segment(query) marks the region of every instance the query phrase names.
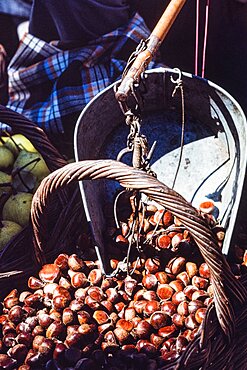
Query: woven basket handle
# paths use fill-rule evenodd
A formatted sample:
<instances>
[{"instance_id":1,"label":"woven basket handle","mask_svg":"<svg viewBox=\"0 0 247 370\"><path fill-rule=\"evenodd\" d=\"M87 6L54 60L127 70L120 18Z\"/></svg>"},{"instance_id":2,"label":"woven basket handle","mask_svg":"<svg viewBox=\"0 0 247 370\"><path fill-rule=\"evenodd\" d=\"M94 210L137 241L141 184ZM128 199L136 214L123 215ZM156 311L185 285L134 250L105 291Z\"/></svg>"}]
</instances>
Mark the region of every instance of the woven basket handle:
<instances>
[{"instance_id":1,"label":"woven basket handle","mask_svg":"<svg viewBox=\"0 0 247 370\"><path fill-rule=\"evenodd\" d=\"M52 145L44 131L34 123L22 115L4 106L0 105L0 122L8 124L12 129L13 133L17 133L22 134L31 141L31 142L37 150L43 157L50 171L53 171L57 169L62 167L67 164L66 160L63 158L56 148Z\"/></svg>"},{"instance_id":2,"label":"woven basket handle","mask_svg":"<svg viewBox=\"0 0 247 370\"><path fill-rule=\"evenodd\" d=\"M83 180L92 179L109 179L118 181L123 187L138 190L170 211L181 220L184 225L190 232L197 244L210 270L212 283L214 291L214 299L218 319L222 329L230 339L234 330L234 309L233 302L236 301L238 305L246 302L247 294L245 289L241 283L235 278L219 248L215 237L202 218L197 210L180 195L156 179L140 170L128 166L120 162L112 160L96 160L91 161L83 161L67 165L61 169L52 173L44 179L34 196L32 206L31 214L36 242L36 257L40 262L44 253L44 246L41 239L42 231L42 220L46 217L45 214L46 205L49 200L50 195L59 189L63 188L70 184Z\"/></svg>"}]
</instances>

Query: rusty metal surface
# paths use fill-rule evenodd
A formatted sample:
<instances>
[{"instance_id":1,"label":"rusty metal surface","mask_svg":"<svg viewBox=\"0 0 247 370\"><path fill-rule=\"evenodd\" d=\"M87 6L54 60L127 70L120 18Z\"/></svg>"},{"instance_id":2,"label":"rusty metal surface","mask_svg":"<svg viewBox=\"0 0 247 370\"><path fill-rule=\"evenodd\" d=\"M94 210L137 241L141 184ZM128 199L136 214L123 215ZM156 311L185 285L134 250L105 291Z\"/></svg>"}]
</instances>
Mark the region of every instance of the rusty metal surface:
<instances>
[{"instance_id":1,"label":"rusty metal surface","mask_svg":"<svg viewBox=\"0 0 247 370\"><path fill-rule=\"evenodd\" d=\"M206 199L213 199L219 211L219 220L227 229L223 252L227 254L237 214L245 173L247 157L246 119L239 104L225 91L218 86L205 80L193 77L183 72L183 83L185 99L185 136L182 159L174 189L183 196L196 207ZM147 137L150 145L157 139L157 144L152 161L152 169L158 174L158 179L171 187L177 167L180 150L181 124L181 102L179 94L172 98L173 85L170 78L175 72L169 69L160 68L146 72L146 85L147 91L144 95L144 106L141 130ZM114 84L97 96L82 112L77 122L74 139L75 155L78 160L102 158L108 158L115 159L119 151L126 146L128 131L124 121L124 117L114 96ZM86 190L81 186L81 193L85 192L89 203L91 218L97 225L102 224L103 218L94 213L95 205L95 194L103 194L111 199L115 193L117 184L100 184L107 187L103 193L99 185L89 184ZM125 156L124 161L129 165L131 157Z\"/></svg>"}]
</instances>

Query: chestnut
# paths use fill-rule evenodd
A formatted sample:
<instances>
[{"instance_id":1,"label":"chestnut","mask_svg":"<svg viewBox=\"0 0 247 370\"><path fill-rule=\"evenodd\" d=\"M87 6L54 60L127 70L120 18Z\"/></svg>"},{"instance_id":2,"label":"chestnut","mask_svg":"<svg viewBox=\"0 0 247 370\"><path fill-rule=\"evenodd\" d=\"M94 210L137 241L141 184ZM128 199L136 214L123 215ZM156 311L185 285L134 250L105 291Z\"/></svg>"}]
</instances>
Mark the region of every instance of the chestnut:
<instances>
[{"instance_id":1,"label":"chestnut","mask_svg":"<svg viewBox=\"0 0 247 370\"><path fill-rule=\"evenodd\" d=\"M105 295L103 291L100 287L96 286L93 286L89 287L89 288L87 292L89 296L97 302L101 302L105 297Z\"/></svg>"},{"instance_id":2,"label":"chestnut","mask_svg":"<svg viewBox=\"0 0 247 370\"><path fill-rule=\"evenodd\" d=\"M57 295L53 298L52 303L53 307L58 310L62 310L67 306L69 305L69 301L68 298L62 295Z\"/></svg>"},{"instance_id":3,"label":"chestnut","mask_svg":"<svg viewBox=\"0 0 247 370\"><path fill-rule=\"evenodd\" d=\"M114 334L118 343L121 345L129 341L130 339L130 333L126 330L120 327L116 327L118 328L114 329Z\"/></svg>"},{"instance_id":4,"label":"chestnut","mask_svg":"<svg viewBox=\"0 0 247 370\"><path fill-rule=\"evenodd\" d=\"M82 271L86 266L83 260L76 255L77 254L73 254L69 256L68 261L68 265L69 269L70 269L74 271Z\"/></svg>"},{"instance_id":5,"label":"chestnut","mask_svg":"<svg viewBox=\"0 0 247 370\"><path fill-rule=\"evenodd\" d=\"M9 356L5 354L0 354L0 368L3 369L12 369L16 368L17 362L14 358L12 358Z\"/></svg>"},{"instance_id":6,"label":"chestnut","mask_svg":"<svg viewBox=\"0 0 247 370\"><path fill-rule=\"evenodd\" d=\"M185 271L183 271L179 273L176 277L176 279L180 280L184 285L184 286L188 286L190 282L190 279L188 273Z\"/></svg>"},{"instance_id":7,"label":"chestnut","mask_svg":"<svg viewBox=\"0 0 247 370\"><path fill-rule=\"evenodd\" d=\"M157 285L158 281L157 277L153 274L148 274L144 275L144 276L142 280L142 285L147 289L155 289Z\"/></svg>"},{"instance_id":8,"label":"chestnut","mask_svg":"<svg viewBox=\"0 0 247 370\"><path fill-rule=\"evenodd\" d=\"M179 328L183 328L184 326L185 321L185 317L177 313L175 313L172 317L172 321L175 326Z\"/></svg>"},{"instance_id":9,"label":"chestnut","mask_svg":"<svg viewBox=\"0 0 247 370\"><path fill-rule=\"evenodd\" d=\"M31 333L26 333L22 332L24 333L19 333L16 338L16 342L19 344L24 344L27 348L31 348L29 347L31 346L33 341L33 337Z\"/></svg>"},{"instance_id":10,"label":"chestnut","mask_svg":"<svg viewBox=\"0 0 247 370\"><path fill-rule=\"evenodd\" d=\"M72 286L69 280L66 278L62 276L61 277L59 280L58 284L64 288L68 290L69 290L73 287Z\"/></svg>"},{"instance_id":11,"label":"chestnut","mask_svg":"<svg viewBox=\"0 0 247 370\"><path fill-rule=\"evenodd\" d=\"M34 351L38 351L39 346L40 346L43 341L44 339L45 341L45 336L37 335L39 336L35 336L33 339L32 346Z\"/></svg>"},{"instance_id":12,"label":"chestnut","mask_svg":"<svg viewBox=\"0 0 247 370\"><path fill-rule=\"evenodd\" d=\"M65 308L64 309L62 313L62 321L64 325L69 325L73 323L75 319L75 315L73 310L71 308L67 307ZM78 317L78 312L77 315Z\"/></svg>"},{"instance_id":13,"label":"chestnut","mask_svg":"<svg viewBox=\"0 0 247 370\"><path fill-rule=\"evenodd\" d=\"M206 263L202 263L199 267L199 275L203 278L209 279L210 277L210 271L208 265Z\"/></svg>"},{"instance_id":14,"label":"chestnut","mask_svg":"<svg viewBox=\"0 0 247 370\"><path fill-rule=\"evenodd\" d=\"M82 302L85 298L87 294L87 292L89 288L90 287L85 287L87 288L80 288L76 289L74 293L74 298L77 300L81 300Z\"/></svg>"},{"instance_id":15,"label":"chestnut","mask_svg":"<svg viewBox=\"0 0 247 370\"><path fill-rule=\"evenodd\" d=\"M7 297L9 298L5 298L4 301L4 307L8 309L10 309L15 306L19 304L19 298L17 297Z\"/></svg>"},{"instance_id":16,"label":"chestnut","mask_svg":"<svg viewBox=\"0 0 247 370\"><path fill-rule=\"evenodd\" d=\"M29 295L25 298L24 302L26 306L37 307L41 302L42 301L42 297L38 294L33 294Z\"/></svg>"},{"instance_id":17,"label":"chestnut","mask_svg":"<svg viewBox=\"0 0 247 370\"><path fill-rule=\"evenodd\" d=\"M153 332L150 336L150 342L157 348L159 348L163 343L165 339L161 337L154 333Z\"/></svg>"},{"instance_id":18,"label":"chestnut","mask_svg":"<svg viewBox=\"0 0 247 370\"><path fill-rule=\"evenodd\" d=\"M141 339L145 339L149 338L150 335L152 331L152 327L150 323L149 323L145 320L141 320L133 330L137 337Z\"/></svg>"},{"instance_id":19,"label":"chestnut","mask_svg":"<svg viewBox=\"0 0 247 370\"><path fill-rule=\"evenodd\" d=\"M204 307L204 303L200 300L193 300L195 301L190 301L188 305L188 309L190 314L194 314L198 309Z\"/></svg>"},{"instance_id":20,"label":"chestnut","mask_svg":"<svg viewBox=\"0 0 247 370\"><path fill-rule=\"evenodd\" d=\"M182 316L187 316L189 312L188 309L188 302L186 301L182 301L182 303L181 301L177 307L177 313Z\"/></svg>"},{"instance_id":21,"label":"chestnut","mask_svg":"<svg viewBox=\"0 0 247 370\"><path fill-rule=\"evenodd\" d=\"M111 302L107 300L103 300L102 302L101 300L101 304L102 308L106 308L104 309L109 313L113 312L114 307L112 303Z\"/></svg>"},{"instance_id":22,"label":"chestnut","mask_svg":"<svg viewBox=\"0 0 247 370\"><path fill-rule=\"evenodd\" d=\"M195 313L195 319L199 325L200 324L201 324L204 319L206 315L206 310L208 310L204 307L202 307L198 309L197 310Z\"/></svg>"},{"instance_id":23,"label":"chestnut","mask_svg":"<svg viewBox=\"0 0 247 370\"><path fill-rule=\"evenodd\" d=\"M171 325L170 325L163 327L158 330L158 335L162 337L167 339L175 335L175 334L177 330L176 326L173 324Z\"/></svg>"},{"instance_id":24,"label":"chestnut","mask_svg":"<svg viewBox=\"0 0 247 370\"><path fill-rule=\"evenodd\" d=\"M81 310L77 312L77 318L80 325L87 323L89 323L91 318L91 316L88 312L84 310Z\"/></svg>"},{"instance_id":25,"label":"chestnut","mask_svg":"<svg viewBox=\"0 0 247 370\"><path fill-rule=\"evenodd\" d=\"M69 307L72 311L76 311L75 312L83 309L85 305L83 301L84 300L79 299L75 299L73 300L69 303ZM90 301L91 299L95 304L99 305L96 301L92 300L89 296L87 296L85 300L86 301Z\"/></svg>"},{"instance_id":26,"label":"chestnut","mask_svg":"<svg viewBox=\"0 0 247 370\"><path fill-rule=\"evenodd\" d=\"M39 335L40 335L44 336L45 334L45 328L41 327L43 326L38 325L36 326L35 326L31 333L33 337Z\"/></svg>"},{"instance_id":27,"label":"chestnut","mask_svg":"<svg viewBox=\"0 0 247 370\"><path fill-rule=\"evenodd\" d=\"M209 295L206 291L202 290L198 289L200 290L195 291L192 295L192 301L195 300L205 300L205 297L206 299Z\"/></svg>"},{"instance_id":28,"label":"chestnut","mask_svg":"<svg viewBox=\"0 0 247 370\"><path fill-rule=\"evenodd\" d=\"M148 355L148 357L153 357L157 354L157 350L155 346L147 340L141 339L137 341L136 347L138 351L144 353Z\"/></svg>"},{"instance_id":29,"label":"chestnut","mask_svg":"<svg viewBox=\"0 0 247 370\"><path fill-rule=\"evenodd\" d=\"M50 324L46 331L46 337L48 338L52 338L54 337L59 339L63 334L65 330L65 327L63 323L58 321L54 321L54 322Z\"/></svg>"},{"instance_id":30,"label":"chestnut","mask_svg":"<svg viewBox=\"0 0 247 370\"><path fill-rule=\"evenodd\" d=\"M59 254L55 260L54 263L55 264L62 270L67 270L68 268L68 260L69 256L66 254Z\"/></svg>"},{"instance_id":31,"label":"chestnut","mask_svg":"<svg viewBox=\"0 0 247 370\"><path fill-rule=\"evenodd\" d=\"M177 306L173 303L169 301L165 301L161 302L160 306L160 310L170 316L172 316L175 312L176 314L177 308Z\"/></svg>"},{"instance_id":32,"label":"chestnut","mask_svg":"<svg viewBox=\"0 0 247 370\"><path fill-rule=\"evenodd\" d=\"M38 316L38 320L39 324L42 328L46 328L54 321L50 316L49 314L42 312L40 312Z\"/></svg>"},{"instance_id":33,"label":"chestnut","mask_svg":"<svg viewBox=\"0 0 247 370\"><path fill-rule=\"evenodd\" d=\"M2 339L2 341L4 345L4 346L9 348L14 346L16 343L16 333L12 332L8 332L10 333L5 334Z\"/></svg>"},{"instance_id":34,"label":"chestnut","mask_svg":"<svg viewBox=\"0 0 247 370\"><path fill-rule=\"evenodd\" d=\"M155 275L159 283L163 284L167 284L169 280L168 277L167 273L164 271L159 271L155 273Z\"/></svg>"},{"instance_id":35,"label":"chestnut","mask_svg":"<svg viewBox=\"0 0 247 370\"><path fill-rule=\"evenodd\" d=\"M107 295L107 301L108 299L111 303L115 304L118 301L120 300L120 296L116 288L111 287L109 288L105 291L106 297Z\"/></svg>"},{"instance_id":36,"label":"chestnut","mask_svg":"<svg viewBox=\"0 0 247 370\"><path fill-rule=\"evenodd\" d=\"M102 278L102 273L101 269L94 269L89 272L88 277L89 282L93 284L94 285L100 286L99 285L101 284Z\"/></svg>"},{"instance_id":37,"label":"chestnut","mask_svg":"<svg viewBox=\"0 0 247 370\"><path fill-rule=\"evenodd\" d=\"M155 291L151 290L147 291L146 290L143 294L143 299L150 301L152 300L153 301L157 301L159 300L157 295Z\"/></svg>"},{"instance_id":38,"label":"chestnut","mask_svg":"<svg viewBox=\"0 0 247 370\"><path fill-rule=\"evenodd\" d=\"M179 353L185 350L188 344L188 340L184 335L180 335L177 337L176 344L176 351Z\"/></svg>"},{"instance_id":39,"label":"chestnut","mask_svg":"<svg viewBox=\"0 0 247 370\"><path fill-rule=\"evenodd\" d=\"M55 264L44 264L39 272L39 277L42 282L49 283L58 281L59 278L61 274L60 268Z\"/></svg>"},{"instance_id":40,"label":"chestnut","mask_svg":"<svg viewBox=\"0 0 247 370\"><path fill-rule=\"evenodd\" d=\"M145 263L145 268L147 272L147 273L154 274L160 270L160 263L159 259L155 258L148 258Z\"/></svg>"},{"instance_id":41,"label":"chestnut","mask_svg":"<svg viewBox=\"0 0 247 370\"><path fill-rule=\"evenodd\" d=\"M194 277L193 275L192 281L192 285L196 286L198 289L202 289L203 290L207 289L207 288L209 284L209 280L205 278L200 277L195 275Z\"/></svg>"},{"instance_id":42,"label":"chestnut","mask_svg":"<svg viewBox=\"0 0 247 370\"><path fill-rule=\"evenodd\" d=\"M69 274L72 287L77 288L75 289L81 288L85 288L88 284L88 280L85 274L82 272L70 270L69 269L68 274Z\"/></svg>"},{"instance_id":43,"label":"chestnut","mask_svg":"<svg viewBox=\"0 0 247 370\"><path fill-rule=\"evenodd\" d=\"M193 276L197 275L198 271L198 269L196 263L192 262L187 262L186 265L186 271L190 279L194 277Z\"/></svg>"},{"instance_id":44,"label":"chestnut","mask_svg":"<svg viewBox=\"0 0 247 370\"><path fill-rule=\"evenodd\" d=\"M166 326L169 321L169 316L165 313L161 311L155 311L157 312L153 312L150 318L150 325L155 329L160 329L162 327Z\"/></svg>"},{"instance_id":45,"label":"chestnut","mask_svg":"<svg viewBox=\"0 0 247 370\"><path fill-rule=\"evenodd\" d=\"M52 339L45 338L41 343L39 347L38 348L38 353L39 353L44 357L51 356L53 352L55 344L54 343Z\"/></svg>"},{"instance_id":46,"label":"chestnut","mask_svg":"<svg viewBox=\"0 0 247 370\"><path fill-rule=\"evenodd\" d=\"M169 283L169 284L175 292L182 291L183 291L184 287L184 285L182 281L180 280L174 280Z\"/></svg>"},{"instance_id":47,"label":"chestnut","mask_svg":"<svg viewBox=\"0 0 247 370\"><path fill-rule=\"evenodd\" d=\"M170 285L166 284L159 284L157 288L157 293L158 297L162 300L168 300L173 296L174 292L173 288Z\"/></svg>"},{"instance_id":48,"label":"chestnut","mask_svg":"<svg viewBox=\"0 0 247 370\"><path fill-rule=\"evenodd\" d=\"M24 361L26 357L28 352L28 348L23 344L15 344L9 351L9 355L14 359L20 364L20 363L24 362Z\"/></svg>"},{"instance_id":49,"label":"chestnut","mask_svg":"<svg viewBox=\"0 0 247 370\"><path fill-rule=\"evenodd\" d=\"M52 298L55 288L59 285L56 283L46 283L44 286L43 290L44 294L48 296L50 298Z\"/></svg>"},{"instance_id":50,"label":"chestnut","mask_svg":"<svg viewBox=\"0 0 247 370\"><path fill-rule=\"evenodd\" d=\"M22 319L24 315L24 311L23 311L21 306L18 305L13 307L9 310L8 317L8 319L14 323L16 324L20 322Z\"/></svg>"},{"instance_id":51,"label":"chestnut","mask_svg":"<svg viewBox=\"0 0 247 370\"><path fill-rule=\"evenodd\" d=\"M168 268L170 269L171 273L175 275L179 274L182 270L186 262L185 258L183 257L176 257L174 258L168 262Z\"/></svg>"},{"instance_id":52,"label":"chestnut","mask_svg":"<svg viewBox=\"0 0 247 370\"><path fill-rule=\"evenodd\" d=\"M150 300L152 301L148 301L144 307L143 312L144 316L148 317L154 313L154 312L158 311L160 307L160 303L159 302L155 300Z\"/></svg>"},{"instance_id":53,"label":"chestnut","mask_svg":"<svg viewBox=\"0 0 247 370\"><path fill-rule=\"evenodd\" d=\"M133 323L124 319L121 319L117 321L116 324L116 328L120 327L121 328L129 332L131 332L131 329L132 331L134 325L133 324Z\"/></svg>"},{"instance_id":54,"label":"chestnut","mask_svg":"<svg viewBox=\"0 0 247 370\"><path fill-rule=\"evenodd\" d=\"M192 285L189 285L185 287L183 291L186 297L190 300L192 300L192 296L194 292L198 290L198 288Z\"/></svg>"},{"instance_id":55,"label":"chestnut","mask_svg":"<svg viewBox=\"0 0 247 370\"><path fill-rule=\"evenodd\" d=\"M160 249L165 249L170 247L171 245L171 239L168 235L164 234L161 234L157 239L156 241L157 245Z\"/></svg>"},{"instance_id":56,"label":"chestnut","mask_svg":"<svg viewBox=\"0 0 247 370\"><path fill-rule=\"evenodd\" d=\"M99 325L101 325L107 323L109 321L109 317L107 313L104 311L100 310L96 310L93 314L93 317Z\"/></svg>"},{"instance_id":57,"label":"chestnut","mask_svg":"<svg viewBox=\"0 0 247 370\"><path fill-rule=\"evenodd\" d=\"M193 314L189 314L185 319L185 327L189 329L194 330L198 325L197 320L196 322L195 315Z\"/></svg>"},{"instance_id":58,"label":"chestnut","mask_svg":"<svg viewBox=\"0 0 247 370\"><path fill-rule=\"evenodd\" d=\"M28 283L28 287L33 290L36 290L44 287L44 282L35 277L31 276L30 278L29 276Z\"/></svg>"},{"instance_id":59,"label":"chestnut","mask_svg":"<svg viewBox=\"0 0 247 370\"><path fill-rule=\"evenodd\" d=\"M65 339L64 344L69 347L80 346L82 339L83 335L81 333L77 332L73 332L73 333L68 334ZM66 355L66 350L65 353Z\"/></svg>"},{"instance_id":60,"label":"chestnut","mask_svg":"<svg viewBox=\"0 0 247 370\"><path fill-rule=\"evenodd\" d=\"M179 305L181 302L186 301L187 298L186 297L183 291L177 291L179 292L175 292L172 297L172 301L175 305Z\"/></svg>"}]
</instances>

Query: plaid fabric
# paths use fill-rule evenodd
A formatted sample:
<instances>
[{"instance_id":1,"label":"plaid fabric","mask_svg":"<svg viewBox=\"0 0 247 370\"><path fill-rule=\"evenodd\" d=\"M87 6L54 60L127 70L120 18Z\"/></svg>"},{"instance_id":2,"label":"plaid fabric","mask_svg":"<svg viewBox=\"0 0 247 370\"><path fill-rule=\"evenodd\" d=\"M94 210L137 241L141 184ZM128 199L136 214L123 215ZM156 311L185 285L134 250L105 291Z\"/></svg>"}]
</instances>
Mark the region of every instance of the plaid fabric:
<instances>
[{"instance_id":1,"label":"plaid fabric","mask_svg":"<svg viewBox=\"0 0 247 370\"><path fill-rule=\"evenodd\" d=\"M50 134L64 133L63 124L68 116L76 112L80 113L87 103L100 91L119 78L126 64L124 60L118 59L118 55L129 39L138 44L141 39L146 39L150 33L141 17L137 13L129 22L127 26L118 29L101 37L85 47L64 51L29 34L25 35L14 57L11 61L8 68L9 84L9 100L8 105L11 109L23 114L41 127ZM149 68L155 66L151 62Z\"/></svg>"}]
</instances>

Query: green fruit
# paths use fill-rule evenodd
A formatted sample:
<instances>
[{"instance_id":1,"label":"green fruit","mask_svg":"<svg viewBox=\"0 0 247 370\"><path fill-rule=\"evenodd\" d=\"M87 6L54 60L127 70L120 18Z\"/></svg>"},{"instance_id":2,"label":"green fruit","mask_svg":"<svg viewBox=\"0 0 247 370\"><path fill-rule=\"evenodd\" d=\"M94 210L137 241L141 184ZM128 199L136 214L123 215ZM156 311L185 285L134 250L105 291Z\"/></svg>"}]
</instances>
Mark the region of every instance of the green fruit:
<instances>
[{"instance_id":1,"label":"green fruit","mask_svg":"<svg viewBox=\"0 0 247 370\"><path fill-rule=\"evenodd\" d=\"M2 220L4 221L1 221L0 230L0 250L2 250L9 241L17 234L22 230L22 227L14 222L6 220Z\"/></svg>"},{"instance_id":2,"label":"green fruit","mask_svg":"<svg viewBox=\"0 0 247 370\"><path fill-rule=\"evenodd\" d=\"M12 180L11 175L8 174L4 172L0 171L0 196L4 193L9 193L11 190L11 186L5 185L7 183L11 183Z\"/></svg>"},{"instance_id":3,"label":"green fruit","mask_svg":"<svg viewBox=\"0 0 247 370\"><path fill-rule=\"evenodd\" d=\"M0 169L6 169L11 166L13 166L14 160L14 156L12 152L7 148L4 146L0 146Z\"/></svg>"},{"instance_id":4,"label":"green fruit","mask_svg":"<svg viewBox=\"0 0 247 370\"><path fill-rule=\"evenodd\" d=\"M2 138L5 143L5 145L15 156L19 156L18 155L21 150L25 150L29 152L37 152L37 151L30 141L23 135L21 134L15 134L10 137L4 137Z\"/></svg>"},{"instance_id":5,"label":"green fruit","mask_svg":"<svg viewBox=\"0 0 247 370\"><path fill-rule=\"evenodd\" d=\"M24 227L29 224L31 206L33 194L21 192L15 195L11 195L5 203L2 212L2 218L5 220L12 221Z\"/></svg>"},{"instance_id":6,"label":"green fruit","mask_svg":"<svg viewBox=\"0 0 247 370\"><path fill-rule=\"evenodd\" d=\"M41 180L49 174L50 172L43 158L40 153L37 152L33 153L22 150L19 154L14 164L14 169L25 169L25 171L31 172L35 177L37 181ZM37 161L34 160L37 159Z\"/></svg>"}]
</instances>

